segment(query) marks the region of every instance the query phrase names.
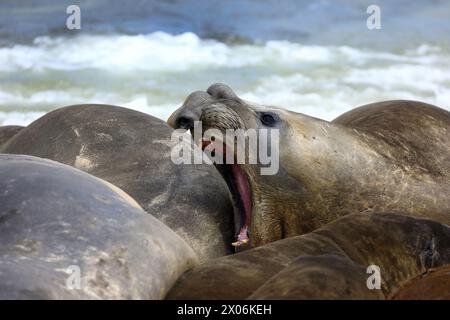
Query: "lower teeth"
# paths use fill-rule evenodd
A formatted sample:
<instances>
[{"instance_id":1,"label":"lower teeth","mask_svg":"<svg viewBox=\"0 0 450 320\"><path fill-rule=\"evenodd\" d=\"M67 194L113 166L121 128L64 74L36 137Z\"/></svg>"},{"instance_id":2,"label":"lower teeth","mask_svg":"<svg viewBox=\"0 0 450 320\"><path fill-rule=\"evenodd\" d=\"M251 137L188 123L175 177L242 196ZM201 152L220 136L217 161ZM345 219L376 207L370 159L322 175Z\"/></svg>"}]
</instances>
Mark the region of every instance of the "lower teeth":
<instances>
[{"instance_id":1,"label":"lower teeth","mask_svg":"<svg viewBox=\"0 0 450 320\"><path fill-rule=\"evenodd\" d=\"M247 243L249 242L249 239L242 239L244 240L240 240L232 243L232 247L233 246L237 247Z\"/></svg>"}]
</instances>

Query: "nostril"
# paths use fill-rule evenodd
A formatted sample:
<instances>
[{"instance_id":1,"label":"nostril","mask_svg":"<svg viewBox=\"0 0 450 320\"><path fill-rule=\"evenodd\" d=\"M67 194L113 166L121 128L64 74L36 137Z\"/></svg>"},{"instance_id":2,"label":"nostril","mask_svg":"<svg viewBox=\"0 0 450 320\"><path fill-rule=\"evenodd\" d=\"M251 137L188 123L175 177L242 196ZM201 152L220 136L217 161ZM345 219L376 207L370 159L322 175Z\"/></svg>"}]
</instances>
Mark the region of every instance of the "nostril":
<instances>
[{"instance_id":1,"label":"nostril","mask_svg":"<svg viewBox=\"0 0 450 320\"><path fill-rule=\"evenodd\" d=\"M188 117L182 116L180 116L177 120L177 126L178 128L182 128L188 130L192 129L194 125L194 123L193 119Z\"/></svg>"}]
</instances>

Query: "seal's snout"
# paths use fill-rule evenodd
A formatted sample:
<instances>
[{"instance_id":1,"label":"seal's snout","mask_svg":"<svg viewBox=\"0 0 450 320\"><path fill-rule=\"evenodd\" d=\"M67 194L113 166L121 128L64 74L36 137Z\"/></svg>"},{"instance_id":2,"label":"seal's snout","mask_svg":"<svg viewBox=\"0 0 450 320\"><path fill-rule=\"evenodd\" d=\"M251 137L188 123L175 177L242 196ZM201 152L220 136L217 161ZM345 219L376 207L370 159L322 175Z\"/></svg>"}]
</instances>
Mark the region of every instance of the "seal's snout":
<instances>
[{"instance_id":1,"label":"seal's snout","mask_svg":"<svg viewBox=\"0 0 450 320\"><path fill-rule=\"evenodd\" d=\"M188 130L192 129L194 126L194 117L190 116L182 115L176 119L176 127Z\"/></svg>"},{"instance_id":2,"label":"seal's snout","mask_svg":"<svg viewBox=\"0 0 450 320\"><path fill-rule=\"evenodd\" d=\"M174 129L182 128L188 130L193 128L194 122L199 120L201 116L203 107L220 99L238 99L238 98L231 88L224 84L217 83L210 86L207 90L207 92L197 91L190 94L186 99L182 106L171 115L167 122Z\"/></svg>"},{"instance_id":3,"label":"seal's snout","mask_svg":"<svg viewBox=\"0 0 450 320\"><path fill-rule=\"evenodd\" d=\"M206 103L213 101L211 97L207 92L197 91L190 94L186 99L182 106L173 113L169 118L167 122L172 128L176 129L181 128L185 129L189 129L193 128L194 122L199 120L202 112L202 106Z\"/></svg>"}]
</instances>

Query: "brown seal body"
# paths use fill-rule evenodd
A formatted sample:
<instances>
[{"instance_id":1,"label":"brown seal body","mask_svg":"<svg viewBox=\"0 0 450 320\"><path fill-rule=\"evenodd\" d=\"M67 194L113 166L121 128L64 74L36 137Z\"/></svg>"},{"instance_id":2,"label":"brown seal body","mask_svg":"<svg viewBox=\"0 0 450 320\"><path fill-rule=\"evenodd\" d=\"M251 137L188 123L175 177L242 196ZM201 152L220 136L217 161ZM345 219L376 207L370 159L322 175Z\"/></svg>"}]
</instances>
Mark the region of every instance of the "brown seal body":
<instances>
[{"instance_id":1,"label":"brown seal body","mask_svg":"<svg viewBox=\"0 0 450 320\"><path fill-rule=\"evenodd\" d=\"M3 144L4 144L25 127L22 126L9 125L7 126L0 126L0 149Z\"/></svg>"},{"instance_id":2,"label":"brown seal body","mask_svg":"<svg viewBox=\"0 0 450 320\"><path fill-rule=\"evenodd\" d=\"M232 208L227 188L223 180L213 167L205 165L175 165L171 160L172 143L171 139L172 129L163 121L146 114L122 107L102 105L78 105L58 109L48 113L25 128L5 145L2 152L6 153L25 154L53 160L72 166L114 184L126 192L138 202L144 210L158 218L189 243L202 261L232 252Z\"/></svg>"},{"instance_id":3,"label":"brown seal body","mask_svg":"<svg viewBox=\"0 0 450 320\"><path fill-rule=\"evenodd\" d=\"M321 255L319 256L311 256L301 257L294 261L287 267L270 279L248 297L251 299L262 299L266 300L281 299L357 299L383 299L384 297L380 290L369 290L367 286L367 281L368 275L365 268L359 265L347 258L339 255Z\"/></svg>"},{"instance_id":4,"label":"brown seal body","mask_svg":"<svg viewBox=\"0 0 450 320\"><path fill-rule=\"evenodd\" d=\"M448 265L443 267L433 270L423 275L421 275L411 280L400 290L394 295L393 299L400 300L450 300L450 265Z\"/></svg>"},{"instance_id":5,"label":"brown seal body","mask_svg":"<svg viewBox=\"0 0 450 320\"><path fill-rule=\"evenodd\" d=\"M446 225L430 220L392 213L367 213L347 215L317 230L307 234L277 241L239 253L216 259L194 268L182 276L168 294L167 299L333 299L337 298L366 299L379 299L390 298L411 279L437 268L450 265L450 228ZM365 272L372 264L379 267L381 279L380 289L370 289L367 285L367 279L372 275Z\"/></svg>"},{"instance_id":6,"label":"brown seal body","mask_svg":"<svg viewBox=\"0 0 450 320\"><path fill-rule=\"evenodd\" d=\"M279 171L273 175L260 175L261 165L244 164L240 166L250 186L252 207L249 239L252 246L257 246L280 239L309 232L347 214L362 212L399 212L418 217L430 218L443 223L450 224L450 113L435 106L413 101L390 101L371 104L354 109L330 122L274 107L263 106L239 99L227 85L215 84L205 92L195 92L188 97L183 106L172 115L168 122L173 127L192 128L188 124L200 119L204 128L217 128L222 130L234 128L249 129L276 129L279 133Z\"/></svg>"}]
</instances>

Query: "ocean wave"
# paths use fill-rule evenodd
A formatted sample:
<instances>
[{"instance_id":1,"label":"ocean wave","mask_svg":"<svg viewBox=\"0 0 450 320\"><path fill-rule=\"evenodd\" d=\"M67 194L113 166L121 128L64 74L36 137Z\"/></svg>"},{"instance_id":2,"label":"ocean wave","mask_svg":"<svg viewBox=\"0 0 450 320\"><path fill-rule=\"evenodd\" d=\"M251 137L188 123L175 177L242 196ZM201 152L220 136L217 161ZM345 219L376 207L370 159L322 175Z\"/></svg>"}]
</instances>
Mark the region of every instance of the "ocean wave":
<instances>
[{"instance_id":1,"label":"ocean wave","mask_svg":"<svg viewBox=\"0 0 450 320\"><path fill-rule=\"evenodd\" d=\"M421 46L415 51L409 51L408 56L389 53L364 51L345 46L338 47L306 46L286 41L269 41L260 45L229 45L213 40L203 40L191 32L178 35L172 35L162 32L156 32L151 34L134 36L124 35L109 36L99 35L82 35L75 37L59 37L53 38L46 36L36 38L33 46L17 45L7 48L0 48L0 71L25 71L60 70L69 71L88 68L107 70L111 72L118 72L142 70L147 71L168 71L183 72L196 68L218 68L222 67L235 68L268 64L273 64L279 67L290 67L296 64L327 64L335 62L345 62L358 65L371 61L384 61L429 64L443 58L439 55L439 49L435 47Z\"/></svg>"},{"instance_id":2,"label":"ocean wave","mask_svg":"<svg viewBox=\"0 0 450 320\"><path fill-rule=\"evenodd\" d=\"M80 103L104 103L126 106L165 119L177 108L191 91L204 89L213 82L224 82L230 84L243 98L261 103L282 106L295 111L330 120L351 108L369 102L393 99L414 99L436 104L448 108L450 104L450 52L445 48L423 44L413 50L387 52L343 46L328 46L306 45L285 41L269 41L258 44L227 44L214 40L202 39L192 33L173 35L161 32L145 35L94 35L84 34L73 37L37 37L31 45L16 45L0 48L0 124L9 124L15 120L19 124L25 124L41 114L61 106Z\"/></svg>"},{"instance_id":3,"label":"ocean wave","mask_svg":"<svg viewBox=\"0 0 450 320\"><path fill-rule=\"evenodd\" d=\"M329 63L335 54L327 48L316 46L303 46L285 41L270 41L262 45L236 45L232 46L212 40L203 40L191 32L173 36L162 32L157 32L152 34L135 36L121 35L113 36L83 35L72 38L60 38L40 37L35 39L33 46L18 45L8 48L0 48L0 71L27 71L60 70L71 71L80 69L91 68L116 72L134 71L138 70L147 71L183 72L197 68L236 68L261 65L270 63L287 66L294 62L311 63Z\"/></svg>"}]
</instances>

